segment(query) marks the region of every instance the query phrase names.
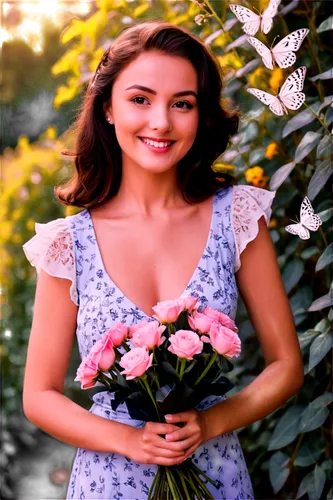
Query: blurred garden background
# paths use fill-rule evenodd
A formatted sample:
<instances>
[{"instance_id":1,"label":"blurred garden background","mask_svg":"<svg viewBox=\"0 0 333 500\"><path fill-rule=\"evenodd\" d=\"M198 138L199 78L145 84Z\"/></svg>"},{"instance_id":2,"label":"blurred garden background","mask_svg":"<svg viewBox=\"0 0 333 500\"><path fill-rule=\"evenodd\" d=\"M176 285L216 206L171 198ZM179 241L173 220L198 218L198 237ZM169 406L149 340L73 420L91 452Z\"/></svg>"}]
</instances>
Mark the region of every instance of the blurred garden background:
<instances>
[{"instance_id":1,"label":"blurred garden background","mask_svg":"<svg viewBox=\"0 0 333 500\"><path fill-rule=\"evenodd\" d=\"M231 173L239 184L249 184L276 191L270 228L286 290L289 296L304 361L305 382L300 392L268 417L238 431L257 499L332 499L332 459L330 410L332 401L332 331L330 327L333 315L332 258L332 194L331 190L333 98L332 79L332 1L282 0L271 31L265 36L260 30L255 36L270 47L296 29L307 27L310 31L297 54L297 62L288 69L266 68L257 52L247 41L241 25L229 8L230 0L143 0L47 1L1 1L2 78L1 83L1 274L1 465L1 498L30 499L65 498L69 473L75 450L38 430L25 418L22 408L22 390L26 353L32 319L36 274L23 254L22 244L34 235L34 222L45 222L74 213L74 209L64 207L55 201L53 188L67 179L73 166L60 152L73 144L71 127L83 92L105 49L123 29L140 20L162 19L184 27L201 38L216 54L224 73L224 101L241 112L241 126L229 149L213 166L220 174ZM230 395L249 384L264 368L264 359L255 333L240 299L236 321L245 347L232 374L235 386ZM300 109L278 117L246 90L251 86L275 95L291 72L303 65L307 67L304 88L307 100ZM306 241L285 231L285 226L300 217L300 205L305 196L309 197L316 213L322 218L322 226ZM91 402L73 379L80 359L75 341L65 387L65 394L88 409ZM268 5L268 0L249 0L237 2L261 13Z\"/></svg>"}]
</instances>

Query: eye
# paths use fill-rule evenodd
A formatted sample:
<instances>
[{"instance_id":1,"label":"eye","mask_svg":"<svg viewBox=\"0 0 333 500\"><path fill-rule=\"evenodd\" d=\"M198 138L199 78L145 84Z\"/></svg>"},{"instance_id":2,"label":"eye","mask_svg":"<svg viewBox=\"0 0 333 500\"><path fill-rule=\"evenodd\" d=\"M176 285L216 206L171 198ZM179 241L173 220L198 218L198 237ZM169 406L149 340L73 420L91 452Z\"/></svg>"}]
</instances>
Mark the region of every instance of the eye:
<instances>
[{"instance_id":1,"label":"eye","mask_svg":"<svg viewBox=\"0 0 333 500\"><path fill-rule=\"evenodd\" d=\"M179 101L175 104L184 104L188 107L186 108L183 107L179 109L192 109L193 107L194 106L190 103L186 101Z\"/></svg>"},{"instance_id":2,"label":"eye","mask_svg":"<svg viewBox=\"0 0 333 500\"><path fill-rule=\"evenodd\" d=\"M138 96L133 98L132 97L131 102L134 102L136 104L142 104L142 102L135 102L138 100L145 100L147 99L141 96Z\"/></svg>"},{"instance_id":3,"label":"eye","mask_svg":"<svg viewBox=\"0 0 333 500\"><path fill-rule=\"evenodd\" d=\"M174 104L179 105L179 104L184 105L180 107L178 106L175 106L179 109L191 109L194 107L190 102L186 101L178 101L178 102ZM131 99L131 101L135 104L139 105L143 105L144 104L143 101L147 101L148 102L146 98L142 96L137 96Z\"/></svg>"}]
</instances>

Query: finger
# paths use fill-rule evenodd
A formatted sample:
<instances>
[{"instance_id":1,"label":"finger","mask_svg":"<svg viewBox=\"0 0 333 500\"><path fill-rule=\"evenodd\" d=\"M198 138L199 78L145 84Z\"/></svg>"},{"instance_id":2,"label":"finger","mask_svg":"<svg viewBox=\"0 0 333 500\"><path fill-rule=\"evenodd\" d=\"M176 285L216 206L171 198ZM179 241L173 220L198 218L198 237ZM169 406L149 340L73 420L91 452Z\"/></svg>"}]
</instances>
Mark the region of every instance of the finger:
<instances>
[{"instance_id":1,"label":"finger","mask_svg":"<svg viewBox=\"0 0 333 500\"><path fill-rule=\"evenodd\" d=\"M155 447L149 450L149 454L155 457L159 456L160 457L176 459L180 458L184 458L186 453L185 449L177 450L172 450L164 448Z\"/></svg>"},{"instance_id":2,"label":"finger","mask_svg":"<svg viewBox=\"0 0 333 500\"><path fill-rule=\"evenodd\" d=\"M161 423L151 423L148 429L151 432L160 435L164 435L172 432L178 429L178 426L172 424L166 423L167 424Z\"/></svg>"},{"instance_id":3,"label":"finger","mask_svg":"<svg viewBox=\"0 0 333 500\"><path fill-rule=\"evenodd\" d=\"M197 447L199 441L197 436L191 436L186 439L172 443L168 443L173 445L172 449L175 450L179 450L180 453L182 450L186 450L186 454L188 449L189 449L196 444L197 444Z\"/></svg>"},{"instance_id":4,"label":"finger","mask_svg":"<svg viewBox=\"0 0 333 500\"><path fill-rule=\"evenodd\" d=\"M173 414L169 414L165 415L165 418L168 423L172 423L172 424L181 422L185 422L189 421L192 417L192 412L181 412L179 413Z\"/></svg>"},{"instance_id":5,"label":"finger","mask_svg":"<svg viewBox=\"0 0 333 500\"><path fill-rule=\"evenodd\" d=\"M195 445L194 445L186 451L185 455L187 460L187 458L192 458L193 455L197 449L198 447L196 443Z\"/></svg>"},{"instance_id":6,"label":"finger","mask_svg":"<svg viewBox=\"0 0 333 500\"><path fill-rule=\"evenodd\" d=\"M198 427L193 425L194 424L188 424L181 428L177 427L178 428L174 431L165 435L166 442L167 441L179 441L187 438L192 435L200 432L199 428Z\"/></svg>"}]
</instances>

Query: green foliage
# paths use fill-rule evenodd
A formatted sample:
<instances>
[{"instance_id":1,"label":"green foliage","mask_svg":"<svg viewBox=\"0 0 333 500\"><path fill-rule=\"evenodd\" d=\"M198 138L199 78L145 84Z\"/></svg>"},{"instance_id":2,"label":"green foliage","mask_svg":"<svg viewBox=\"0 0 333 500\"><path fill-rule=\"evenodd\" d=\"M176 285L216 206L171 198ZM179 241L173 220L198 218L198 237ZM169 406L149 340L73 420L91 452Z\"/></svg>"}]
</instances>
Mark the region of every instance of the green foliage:
<instances>
[{"instance_id":1,"label":"green foliage","mask_svg":"<svg viewBox=\"0 0 333 500\"><path fill-rule=\"evenodd\" d=\"M272 30L265 37L260 31L255 35L269 47L277 35L282 37L299 28L310 28L309 33L297 54L297 61L293 68L267 70L253 47L246 43L241 28L228 7L231 2L188 1L148 1L98 0L94 14L85 20L73 20L62 36L63 43L69 43L68 51L53 66L53 75L68 73L68 82L57 89L53 106L58 107L78 96L91 77L104 50L128 24L141 20L161 18L185 27L205 41L215 53L224 71L225 78L224 103L237 105L242 117L239 133L234 137L230 148L216 163L221 172L231 170L239 183L248 183L265 188L270 178L270 189L277 190L270 227L281 271L293 314L304 362L305 381L301 390L280 408L265 418L241 430L240 435L256 496L260 498L330 498L332 491L329 484L332 465L328 406L332 403L331 362L332 333L329 327L333 317L331 273L332 253L332 229L329 222L332 215L332 203L327 185L332 173L332 128L333 113L329 74L332 52L330 40L332 21L327 2L302 1L282 7L284 14L275 16ZM6 269L2 286L8 298L3 305L4 329L13 332L11 337L3 336L1 355L9 388L5 400L5 411L16 412L20 404L8 402L10 394L20 394L23 374L25 352L31 320L35 275L23 255L20 245L33 234L33 219L42 222L63 216L63 209L53 201L52 187L67 174L67 167L60 163L58 141L28 145L22 138L17 150L4 153L5 171L2 206L5 206L3 243ZM307 67L304 89L306 101L300 109L278 118L245 89L253 87L275 94L289 75L302 64ZM258 339L250 323L244 304L240 301L236 319L245 348L234 372L235 393L247 385L263 371L265 363ZM302 240L283 229L299 214L300 203L307 194L323 223L317 232L311 232L310 240ZM268 5L266 0L257 0L246 5L261 11ZM36 186L31 175L37 171L41 176L40 184Z\"/></svg>"}]
</instances>

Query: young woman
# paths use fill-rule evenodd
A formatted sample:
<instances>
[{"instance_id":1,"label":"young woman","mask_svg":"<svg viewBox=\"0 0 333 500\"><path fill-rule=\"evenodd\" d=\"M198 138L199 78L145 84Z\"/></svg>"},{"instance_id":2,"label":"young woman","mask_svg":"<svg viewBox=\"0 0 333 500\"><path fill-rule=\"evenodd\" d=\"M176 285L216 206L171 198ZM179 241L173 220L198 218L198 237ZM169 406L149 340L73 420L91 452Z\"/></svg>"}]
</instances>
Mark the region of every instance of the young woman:
<instances>
[{"instance_id":1,"label":"young woman","mask_svg":"<svg viewBox=\"0 0 333 500\"><path fill-rule=\"evenodd\" d=\"M61 203L83 207L82 213L35 226L38 233L23 246L26 254L39 273L25 375L23 400L26 417L46 432L78 448L68 488L67 499L146 499L157 465L175 465L192 456L198 466L217 482L218 488L209 486L215 499L253 499L253 490L241 447L235 430L263 418L275 410L299 390L303 381L302 359L291 312L267 226L275 193L249 186L232 186L232 179L221 183L211 168L212 163L226 149L230 136L237 131L238 119L236 112L226 111L221 105L222 82L218 62L205 44L182 28L160 21L138 23L125 30L105 53L87 90L77 126L75 156L76 174L66 186L57 188L56 193ZM107 393L95 395L92 407L87 411L63 395L64 382L75 332L77 336L81 357L86 356L95 342L118 320L131 325L143 320L152 321L152 308L157 302L192 295L198 297L201 307L213 307L235 318L239 290L260 340L267 367L252 383L232 397L209 397L196 408L175 416L164 424L131 420L124 404L113 412ZM184 422L182 429L174 424Z\"/></svg>"}]
</instances>

